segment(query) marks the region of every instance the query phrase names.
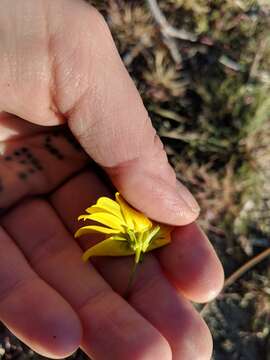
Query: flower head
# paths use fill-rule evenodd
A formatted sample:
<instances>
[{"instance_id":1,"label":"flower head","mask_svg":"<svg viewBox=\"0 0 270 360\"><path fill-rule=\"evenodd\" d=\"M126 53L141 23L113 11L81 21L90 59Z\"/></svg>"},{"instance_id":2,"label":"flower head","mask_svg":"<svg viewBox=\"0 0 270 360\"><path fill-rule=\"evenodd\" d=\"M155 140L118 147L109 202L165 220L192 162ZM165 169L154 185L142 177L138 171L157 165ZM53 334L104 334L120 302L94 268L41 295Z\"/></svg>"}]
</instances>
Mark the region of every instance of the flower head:
<instances>
[{"instance_id":1,"label":"flower head","mask_svg":"<svg viewBox=\"0 0 270 360\"><path fill-rule=\"evenodd\" d=\"M83 258L86 262L91 256L126 256L135 254L135 263L139 262L142 254L167 244L170 242L170 235L171 227L151 222L146 216L133 208L125 201L119 193L115 193L115 201L106 197L99 198L96 204L86 209L87 214L79 216L78 220L89 220L102 224L100 225L89 225L81 227L75 234L75 238L90 233L102 233L108 236L106 239L91 247L84 253Z\"/></svg>"}]
</instances>

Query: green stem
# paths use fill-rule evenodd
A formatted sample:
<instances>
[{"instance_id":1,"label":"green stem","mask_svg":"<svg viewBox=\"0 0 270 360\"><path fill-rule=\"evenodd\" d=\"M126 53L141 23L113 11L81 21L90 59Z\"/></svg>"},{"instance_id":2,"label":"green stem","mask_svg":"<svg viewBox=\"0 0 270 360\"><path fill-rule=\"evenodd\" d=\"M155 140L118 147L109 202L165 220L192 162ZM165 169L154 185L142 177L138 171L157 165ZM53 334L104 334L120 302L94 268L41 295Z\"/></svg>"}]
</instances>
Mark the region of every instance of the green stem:
<instances>
[{"instance_id":1,"label":"green stem","mask_svg":"<svg viewBox=\"0 0 270 360\"><path fill-rule=\"evenodd\" d=\"M125 292L123 296L126 300L127 300L130 294L131 290L135 277L136 270L138 265L140 261L140 258L138 262L135 261L132 268L131 275L130 273L128 284Z\"/></svg>"}]
</instances>

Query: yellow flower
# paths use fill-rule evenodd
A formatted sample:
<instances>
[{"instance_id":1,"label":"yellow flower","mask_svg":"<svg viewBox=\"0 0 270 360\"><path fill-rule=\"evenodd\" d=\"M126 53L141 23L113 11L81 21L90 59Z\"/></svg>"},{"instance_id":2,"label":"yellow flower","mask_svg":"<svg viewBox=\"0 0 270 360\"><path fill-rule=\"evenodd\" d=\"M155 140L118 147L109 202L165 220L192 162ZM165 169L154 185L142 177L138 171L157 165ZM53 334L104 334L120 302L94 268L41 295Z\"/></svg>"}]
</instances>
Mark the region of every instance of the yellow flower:
<instances>
[{"instance_id":1,"label":"yellow flower","mask_svg":"<svg viewBox=\"0 0 270 360\"><path fill-rule=\"evenodd\" d=\"M171 228L165 225L154 223L148 219L145 215L137 211L133 208L123 199L118 192L115 196L116 201L106 197L99 198L96 204L86 209L87 214L79 216L78 220L89 220L102 224L100 225L89 225L81 227L75 234L75 238L90 233L102 233L108 235L106 239L93 246L86 251L83 256L83 260L86 261L92 256L126 256L135 254L135 261L136 265L140 261L142 254L167 244L171 241L170 236Z\"/></svg>"}]
</instances>

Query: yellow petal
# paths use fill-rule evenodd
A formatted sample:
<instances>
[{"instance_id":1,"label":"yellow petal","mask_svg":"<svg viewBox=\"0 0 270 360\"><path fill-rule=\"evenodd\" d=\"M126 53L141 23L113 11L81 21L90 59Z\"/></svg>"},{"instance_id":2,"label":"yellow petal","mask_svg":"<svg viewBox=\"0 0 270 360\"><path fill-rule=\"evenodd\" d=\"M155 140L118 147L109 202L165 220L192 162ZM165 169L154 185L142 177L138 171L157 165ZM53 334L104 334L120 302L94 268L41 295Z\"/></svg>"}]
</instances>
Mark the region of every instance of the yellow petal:
<instances>
[{"instance_id":1,"label":"yellow petal","mask_svg":"<svg viewBox=\"0 0 270 360\"><path fill-rule=\"evenodd\" d=\"M118 241L113 238L113 237L105 240L95 245L87 250L83 255L83 260L86 261L92 256L128 256L134 254L133 250L129 248L128 243L127 241Z\"/></svg>"},{"instance_id":2,"label":"yellow petal","mask_svg":"<svg viewBox=\"0 0 270 360\"><path fill-rule=\"evenodd\" d=\"M112 235L114 236L110 237L110 239L117 241L128 241L124 236L116 235Z\"/></svg>"},{"instance_id":3,"label":"yellow petal","mask_svg":"<svg viewBox=\"0 0 270 360\"><path fill-rule=\"evenodd\" d=\"M104 211L104 209L99 208L98 210L95 206L95 208L92 213L93 214L84 214L79 216L78 219L79 220L84 220L82 221L89 220L93 220L92 217L92 215L97 213L102 214L113 216L115 215L109 214L109 213ZM125 223L125 222L122 216L120 217L115 216L115 218L114 220L119 222L120 221L123 225L124 227Z\"/></svg>"},{"instance_id":4,"label":"yellow petal","mask_svg":"<svg viewBox=\"0 0 270 360\"><path fill-rule=\"evenodd\" d=\"M146 251L147 252L148 252L155 249L163 246L171 242L171 237L169 232L167 235L168 236L161 237L156 239L152 242L150 244Z\"/></svg>"},{"instance_id":5,"label":"yellow petal","mask_svg":"<svg viewBox=\"0 0 270 360\"><path fill-rule=\"evenodd\" d=\"M88 219L89 219L89 215L85 214L81 215L78 217L78 220L83 220L84 221Z\"/></svg>"},{"instance_id":6,"label":"yellow petal","mask_svg":"<svg viewBox=\"0 0 270 360\"><path fill-rule=\"evenodd\" d=\"M146 216L139 212L134 209L129 205L127 203L121 196L119 193L116 193L116 199L119 204L121 208L122 213L129 228L137 232L145 231L151 228L152 227L152 223L151 222Z\"/></svg>"},{"instance_id":7,"label":"yellow petal","mask_svg":"<svg viewBox=\"0 0 270 360\"><path fill-rule=\"evenodd\" d=\"M112 215L108 213L96 213L88 216L88 219L94 221L98 222L113 229L118 230L118 232L124 232L125 226L126 224L121 220L113 215Z\"/></svg>"},{"instance_id":8,"label":"yellow petal","mask_svg":"<svg viewBox=\"0 0 270 360\"><path fill-rule=\"evenodd\" d=\"M133 230L134 228L134 224L132 218L131 211L129 211L129 208L125 201L122 198L119 193L118 194L117 192L115 196L121 210L121 212L127 224L128 228Z\"/></svg>"},{"instance_id":9,"label":"yellow petal","mask_svg":"<svg viewBox=\"0 0 270 360\"><path fill-rule=\"evenodd\" d=\"M119 209L112 209L108 207L102 206L94 205L89 208L85 210L90 214L100 213L100 212L104 213L108 213L115 216L119 219L124 222L124 220L122 214L120 210L120 206L119 205Z\"/></svg>"},{"instance_id":10,"label":"yellow petal","mask_svg":"<svg viewBox=\"0 0 270 360\"><path fill-rule=\"evenodd\" d=\"M159 224L160 230L161 233L163 234L167 234L172 232L173 228L172 226L163 224Z\"/></svg>"},{"instance_id":11,"label":"yellow petal","mask_svg":"<svg viewBox=\"0 0 270 360\"><path fill-rule=\"evenodd\" d=\"M102 197L100 198L99 198L96 204L86 209L87 212L92 213L92 208L95 207L106 210L107 211L111 213L121 213L119 204L115 201L107 197Z\"/></svg>"},{"instance_id":12,"label":"yellow petal","mask_svg":"<svg viewBox=\"0 0 270 360\"><path fill-rule=\"evenodd\" d=\"M171 233L174 227L162 224L159 224L160 229L158 234L156 238L151 242L149 247L147 248L146 252L150 251L157 248L161 247L171 242Z\"/></svg>"},{"instance_id":13,"label":"yellow petal","mask_svg":"<svg viewBox=\"0 0 270 360\"><path fill-rule=\"evenodd\" d=\"M91 233L95 233L112 234L117 234L120 232L117 230L108 228L100 226L92 225L88 226L85 226L78 229L74 236L75 236L75 238Z\"/></svg>"}]
</instances>

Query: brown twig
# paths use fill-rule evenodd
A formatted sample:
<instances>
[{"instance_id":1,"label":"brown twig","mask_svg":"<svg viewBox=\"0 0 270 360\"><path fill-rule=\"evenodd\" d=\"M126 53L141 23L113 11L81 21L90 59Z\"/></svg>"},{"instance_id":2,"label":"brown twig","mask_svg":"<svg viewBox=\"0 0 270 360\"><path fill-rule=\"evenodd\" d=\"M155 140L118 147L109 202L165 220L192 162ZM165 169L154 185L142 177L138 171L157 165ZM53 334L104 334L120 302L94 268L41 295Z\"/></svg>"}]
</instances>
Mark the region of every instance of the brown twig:
<instances>
[{"instance_id":1,"label":"brown twig","mask_svg":"<svg viewBox=\"0 0 270 360\"><path fill-rule=\"evenodd\" d=\"M268 248L262 252L248 261L238 269L231 275L225 280L223 289L222 293L229 286L231 285L247 272L249 270L265 259L269 256L270 256L270 248ZM200 312L201 316L204 316L212 303L212 301L204 305L204 306Z\"/></svg>"},{"instance_id":2,"label":"brown twig","mask_svg":"<svg viewBox=\"0 0 270 360\"><path fill-rule=\"evenodd\" d=\"M147 2L152 14L156 21L160 26L163 34L170 37L188 41L195 42L197 41L197 37L193 34L183 29L177 29L170 25L167 20L165 16L160 9L156 0L147 0Z\"/></svg>"},{"instance_id":3,"label":"brown twig","mask_svg":"<svg viewBox=\"0 0 270 360\"><path fill-rule=\"evenodd\" d=\"M144 48L144 46L143 42L139 41L137 45L135 45L125 56L124 54L123 61L124 63L127 67L131 65L134 59L141 53Z\"/></svg>"},{"instance_id":4,"label":"brown twig","mask_svg":"<svg viewBox=\"0 0 270 360\"><path fill-rule=\"evenodd\" d=\"M258 74L258 70L260 62L263 57L265 51L267 47L268 39L269 38L263 38L259 43L257 51L254 57L252 65L251 65L249 77L252 79L252 78L256 78Z\"/></svg>"},{"instance_id":5,"label":"brown twig","mask_svg":"<svg viewBox=\"0 0 270 360\"><path fill-rule=\"evenodd\" d=\"M153 17L159 26L164 39L164 42L168 48L170 52L173 59L177 65L180 65L182 58L178 48L177 44L174 39L176 38L178 39L185 40L193 42L197 41L197 37L183 29L177 29L171 26L168 22L165 16L160 9L156 0L146 0Z\"/></svg>"}]
</instances>

